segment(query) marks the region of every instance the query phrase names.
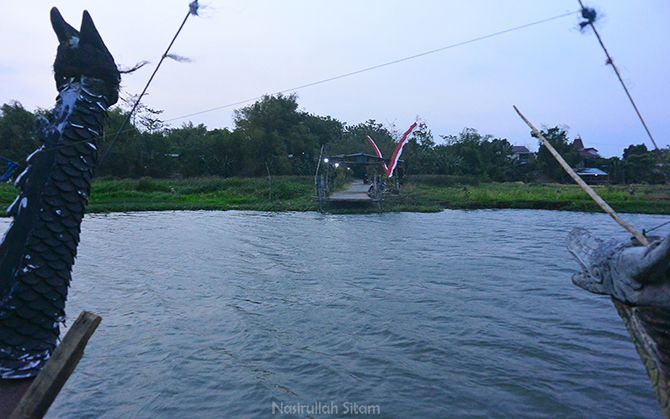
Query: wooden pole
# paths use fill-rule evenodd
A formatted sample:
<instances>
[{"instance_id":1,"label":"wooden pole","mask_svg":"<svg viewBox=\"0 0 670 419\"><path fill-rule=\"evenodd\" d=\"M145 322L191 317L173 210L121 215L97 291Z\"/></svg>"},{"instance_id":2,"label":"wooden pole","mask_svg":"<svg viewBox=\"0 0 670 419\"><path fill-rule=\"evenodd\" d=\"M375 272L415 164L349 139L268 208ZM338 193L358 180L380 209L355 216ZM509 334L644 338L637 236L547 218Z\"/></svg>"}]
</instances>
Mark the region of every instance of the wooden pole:
<instances>
[{"instance_id":1,"label":"wooden pole","mask_svg":"<svg viewBox=\"0 0 670 419\"><path fill-rule=\"evenodd\" d=\"M619 217L613 209L574 171L550 143L542 134L519 110L515 105L514 109L524 122L531 128L533 135L540 139L540 140L568 174L602 209L620 225L637 239L643 246L648 246L649 242L647 238Z\"/></svg>"},{"instance_id":2,"label":"wooden pole","mask_svg":"<svg viewBox=\"0 0 670 419\"><path fill-rule=\"evenodd\" d=\"M320 151L319 159L318 160L315 175L315 187L319 188L318 187L318 176L320 168L321 161L323 156L324 149L324 145L322 145Z\"/></svg>"},{"instance_id":3,"label":"wooden pole","mask_svg":"<svg viewBox=\"0 0 670 419\"><path fill-rule=\"evenodd\" d=\"M269 187L269 201L272 202L272 179L271 174L267 160L266 159L265 164L268 177Z\"/></svg>"},{"instance_id":4,"label":"wooden pole","mask_svg":"<svg viewBox=\"0 0 670 419\"><path fill-rule=\"evenodd\" d=\"M42 418L46 413L67 380L74 370L84 353L84 349L88 341L102 320L100 316L84 310L68 331L60 344L54 351L49 360L34 380L9 418L11 419Z\"/></svg>"},{"instance_id":5,"label":"wooden pole","mask_svg":"<svg viewBox=\"0 0 670 419\"><path fill-rule=\"evenodd\" d=\"M324 146L326 145L322 145L321 147L316 169L315 174L315 183L316 195L319 202L320 210L322 210L323 203L323 199L324 199L322 190L323 186L321 180L319 176L319 172L322 158L323 158Z\"/></svg>"}]
</instances>

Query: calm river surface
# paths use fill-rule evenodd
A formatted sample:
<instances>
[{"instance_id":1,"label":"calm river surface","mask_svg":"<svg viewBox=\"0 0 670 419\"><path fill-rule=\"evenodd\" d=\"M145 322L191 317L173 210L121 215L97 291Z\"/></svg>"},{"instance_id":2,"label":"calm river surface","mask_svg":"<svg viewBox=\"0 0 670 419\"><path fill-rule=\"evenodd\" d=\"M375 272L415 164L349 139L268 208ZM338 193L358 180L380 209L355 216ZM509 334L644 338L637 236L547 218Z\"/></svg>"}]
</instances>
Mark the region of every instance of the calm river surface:
<instances>
[{"instance_id":1,"label":"calm river surface","mask_svg":"<svg viewBox=\"0 0 670 419\"><path fill-rule=\"evenodd\" d=\"M565 236L573 226L588 227L608 237L625 237L605 215L527 210L481 210L423 214L325 215L314 213L195 212L136 213L86 216L67 310L70 323L83 308L101 314L103 322L87 347L86 355L50 411L49 417L269 417L274 411L311 413L316 403L321 412L379 412L381 417L541 416L546 417L660 417L655 396L624 326L607 298L591 295L571 285L570 276L578 267L565 248ZM668 219L660 216L625 215L637 228L648 228ZM0 233L8 227L9 219L0 219Z\"/></svg>"}]
</instances>

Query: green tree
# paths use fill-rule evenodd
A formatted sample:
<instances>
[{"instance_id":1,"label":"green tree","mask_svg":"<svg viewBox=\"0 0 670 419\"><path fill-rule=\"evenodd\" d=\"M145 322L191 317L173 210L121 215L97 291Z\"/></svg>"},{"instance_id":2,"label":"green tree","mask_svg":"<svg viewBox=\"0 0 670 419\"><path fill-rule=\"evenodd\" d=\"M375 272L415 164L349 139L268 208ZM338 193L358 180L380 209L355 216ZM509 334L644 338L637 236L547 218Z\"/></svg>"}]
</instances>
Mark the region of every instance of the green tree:
<instances>
[{"instance_id":1,"label":"green tree","mask_svg":"<svg viewBox=\"0 0 670 419\"><path fill-rule=\"evenodd\" d=\"M542 131L542 133L549 142L566 161L572 167L576 166L581 159L579 153L574 148L568 140L567 133L565 130L559 127L554 127ZM561 182L568 182L570 178L546 147L541 142L537 156L537 167L545 177L552 181Z\"/></svg>"},{"instance_id":2,"label":"green tree","mask_svg":"<svg viewBox=\"0 0 670 419\"><path fill-rule=\"evenodd\" d=\"M242 153L244 162L242 170L244 175L260 176L268 173L275 174L307 174L313 170L322 140L310 128L324 128L328 125L327 121L317 121L306 113L298 110L297 97L293 95L285 96L280 94L275 96L267 96L253 104L235 112L235 132L237 136L243 143ZM320 127L318 122L323 122Z\"/></svg>"},{"instance_id":3,"label":"green tree","mask_svg":"<svg viewBox=\"0 0 670 419\"><path fill-rule=\"evenodd\" d=\"M644 143L636 145L631 145L624 149L623 156L623 166L625 182L630 183L662 183L666 181L667 153L663 150L657 150L649 151Z\"/></svg>"},{"instance_id":4,"label":"green tree","mask_svg":"<svg viewBox=\"0 0 670 419\"><path fill-rule=\"evenodd\" d=\"M480 144L480 154L486 175L489 179L500 182L507 180L512 177L513 163L511 158L512 154L512 145L505 139L494 138L487 136Z\"/></svg>"},{"instance_id":5,"label":"green tree","mask_svg":"<svg viewBox=\"0 0 670 419\"><path fill-rule=\"evenodd\" d=\"M177 161L178 173L185 177L189 177L204 176L210 174L209 170L212 163L211 157L213 153L210 147L211 142L206 141L207 133L207 128L204 124L195 125L191 122L183 124L180 128L171 129L166 132L166 139L169 145L169 150L168 157Z\"/></svg>"},{"instance_id":6,"label":"green tree","mask_svg":"<svg viewBox=\"0 0 670 419\"><path fill-rule=\"evenodd\" d=\"M418 173L425 174L434 173L437 167L434 138L432 132L425 121L420 121L410 137L403 151L402 159L406 161L407 170L411 173Z\"/></svg>"},{"instance_id":7,"label":"green tree","mask_svg":"<svg viewBox=\"0 0 670 419\"><path fill-rule=\"evenodd\" d=\"M36 117L33 113L27 110L18 102L13 102L9 104L3 104L0 108L0 156L1 156L19 163L24 162L26 157L41 145L41 141L38 137L37 131L35 127Z\"/></svg>"},{"instance_id":8,"label":"green tree","mask_svg":"<svg viewBox=\"0 0 670 419\"><path fill-rule=\"evenodd\" d=\"M128 124L120 134L119 130L127 116L128 113L117 107L108 112L108 119L106 120L102 137L98 141L99 157L106 156L104 160L100 160L96 170L96 175L101 176L130 177L139 177L144 175L144 170L146 163L143 158L141 140L141 133L132 123Z\"/></svg>"},{"instance_id":9,"label":"green tree","mask_svg":"<svg viewBox=\"0 0 670 419\"><path fill-rule=\"evenodd\" d=\"M369 120L363 123L345 126L342 134L340 138L327 144L328 153L332 155L337 154L348 154L362 152L375 155L375 153L367 138L368 135L374 140L385 158L390 158L392 153L396 147L396 143L392 134L386 127L374 120Z\"/></svg>"},{"instance_id":10,"label":"green tree","mask_svg":"<svg viewBox=\"0 0 670 419\"><path fill-rule=\"evenodd\" d=\"M636 145L630 145L624 149L623 154L623 159L625 160L630 157L634 155L644 155L648 153L649 151L646 145L644 144L638 144Z\"/></svg>"},{"instance_id":11,"label":"green tree","mask_svg":"<svg viewBox=\"0 0 670 419\"><path fill-rule=\"evenodd\" d=\"M441 137L446 141L445 152L452 157L452 161L459 161L458 165L454 166L455 172L448 174L461 175L465 175L480 176L485 174L485 169L480 152L480 148L483 138L476 129L470 128L466 128L457 136L450 135Z\"/></svg>"},{"instance_id":12,"label":"green tree","mask_svg":"<svg viewBox=\"0 0 670 419\"><path fill-rule=\"evenodd\" d=\"M592 164L593 167L601 168L603 170L608 173L608 179L609 183L616 184L621 183L625 183L625 169L624 162L618 157L613 157L609 158L599 158L593 161Z\"/></svg>"}]
</instances>

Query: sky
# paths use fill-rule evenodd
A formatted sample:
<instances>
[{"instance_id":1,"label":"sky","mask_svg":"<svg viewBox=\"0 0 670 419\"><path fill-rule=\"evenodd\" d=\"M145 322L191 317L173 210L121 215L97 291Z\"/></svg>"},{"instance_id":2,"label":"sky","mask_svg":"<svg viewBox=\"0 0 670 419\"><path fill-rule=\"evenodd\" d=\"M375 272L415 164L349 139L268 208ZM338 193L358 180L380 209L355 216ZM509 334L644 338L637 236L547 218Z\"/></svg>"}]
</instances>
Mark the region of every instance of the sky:
<instances>
[{"instance_id":1,"label":"sky","mask_svg":"<svg viewBox=\"0 0 670 419\"><path fill-rule=\"evenodd\" d=\"M432 0L204 0L200 16L190 18L170 52L190 58L190 63L164 62L143 102L151 108L164 110L163 116L175 128L188 121L213 128L232 127L235 106L184 118L180 117L276 92L476 38L580 9L577 0L472 0L468 1ZM580 33L578 14L297 91L301 109L316 115L327 115L352 124L372 119L401 132L418 117L426 121L438 141L440 135L458 134L465 126L537 150L537 143L511 107L516 104L536 126L567 126L570 137L581 136L586 146L597 148L603 156L621 155L626 145L644 143L653 148L592 32ZM56 93L51 68L58 43L49 23L49 9L56 5L69 23L79 28L82 11L87 8L118 65L128 67L146 59L152 64L122 79L122 88L130 94L139 94L188 10L188 1L98 0L39 0L31 2L4 1L0 22L0 104L16 100L29 110L52 107ZM670 145L670 84L670 2L666 0L586 0L602 17L596 25L660 147Z\"/></svg>"}]
</instances>

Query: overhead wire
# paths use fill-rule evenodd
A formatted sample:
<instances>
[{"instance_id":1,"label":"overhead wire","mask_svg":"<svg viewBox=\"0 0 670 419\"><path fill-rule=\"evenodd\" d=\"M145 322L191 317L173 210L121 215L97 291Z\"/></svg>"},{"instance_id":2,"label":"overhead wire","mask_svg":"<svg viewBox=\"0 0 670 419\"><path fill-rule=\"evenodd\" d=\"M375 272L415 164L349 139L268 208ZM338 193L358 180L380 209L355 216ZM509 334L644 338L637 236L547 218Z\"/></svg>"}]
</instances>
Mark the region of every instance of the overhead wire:
<instances>
[{"instance_id":1,"label":"overhead wire","mask_svg":"<svg viewBox=\"0 0 670 419\"><path fill-rule=\"evenodd\" d=\"M528 23L456 43L393 60L334 76L311 82L278 91L273 94L283 94L334 81L397 64L440 52L503 35L563 18L574 15L581 12L581 10L568 12L547 18ZM254 97L219 106L214 107L191 113L167 119L163 122L169 122L237 106L261 99L266 95L260 95Z\"/></svg>"},{"instance_id":2,"label":"overhead wire","mask_svg":"<svg viewBox=\"0 0 670 419\"><path fill-rule=\"evenodd\" d=\"M489 39L506 34L571 16L581 12L581 10L576 10L535 21L455 43L442 47L407 56L379 64L370 66L349 72L277 91L273 94L282 94L299 90L342 79L386 67L455 48ZM134 111L137 107L161 64L166 57L175 40L192 12L189 11L162 57L140 96L111 141L99 163L102 163L109 154L112 147L119 139L120 134L134 130L137 127L126 127ZM241 105L261 99L267 95L265 94L230 103L163 120L163 122L170 122L219 110ZM43 150L43 152L51 151L91 141L91 139L81 141L53 147ZM102 139L101 135L94 139Z\"/></svg>"}]
</instances>

